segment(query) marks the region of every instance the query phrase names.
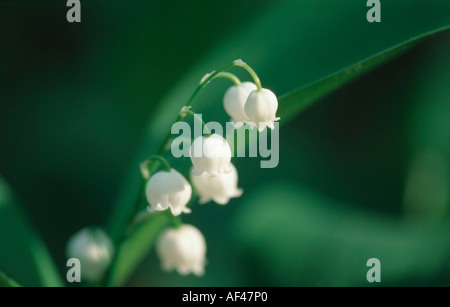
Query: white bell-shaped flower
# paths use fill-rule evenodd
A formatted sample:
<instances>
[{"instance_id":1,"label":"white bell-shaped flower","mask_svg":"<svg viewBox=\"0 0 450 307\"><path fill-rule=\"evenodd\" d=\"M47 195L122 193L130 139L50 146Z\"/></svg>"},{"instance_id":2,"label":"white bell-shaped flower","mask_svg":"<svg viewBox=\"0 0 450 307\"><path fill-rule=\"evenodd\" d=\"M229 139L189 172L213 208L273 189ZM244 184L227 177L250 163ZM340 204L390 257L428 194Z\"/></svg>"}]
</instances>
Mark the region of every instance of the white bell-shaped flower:
<instances>
[{"instance_id":1,"label":"white bell-shaped flower","mask_svg":"<svg viewBox=\"0 0 450 307\"><path fill-rule=\"evenodd\" d=\"M192 144L190 153L192 162L194 167L194 171L197 176L204 172L211 176L216 176L222 173L229 173L231 170L231 150L227 141L221 136L217 134L215 134L205 137L201 136L195 139Z\"/></svg>"},{"instance_id":2,"label":"white bell-shaped flower","mask_svg":"<svg viewBox=\"0 0 450 307\"><path fill-rule=\"evenodd\" d=\"M238 181L238 174L236 169L232 164L230 173L223 173L217 176L213 177L210 176L205 173L196 176L192 168L191 173L191 180L196 190L200 197L199 203L203 204L212 200L218 204L223 205L227 204L231 198L238 197L242 195L243 191L237 187Z\"/></svg>"},{"instance_id":3,"label":"white bell-shaped flower","mask_svg":"<svg viewBox=\"0 0 450 307\"><path fill-rule=\"evenodd\" d=\"M245 112L244 107L250 93L256 90L257 86L251 82L244 82L237 85L232 86L226 91L223 102L224 106L227 113L231 118L232 121L235 122L235 127L239 128L245 123L249 120Z\"/></svg>"},{"instance_id":4,"label":"white bell-shaped flower","mask_svg":"<svg viewBox=\"0 0 450 307\"><path fill-rule=\"evenodd\" d=\"M107 234L102 229L96 229L84 228L72 236L67 243L66 253L69 258L75 258L79 260L81 265L81 280L89 282L96 282L100 280L111 263L114 252L114 246Z\"/></svg>"},{"instance_id":5,"label":"white bell-shaped flower","mask_svg":"<svg viewBox=\"0 0 450 307\"><path fill-rule=\"evenodd\" d=\"M206 263L206 245L205 240L201 232L195 227L191 225L183 225L178 228L168 229L163 232L158 239L156 247L157 253L161 260L163 269L170 271L171 270L176 269L180 275L185 275L192 273L199 276L204 275L204 267Z\"/></svg>"},{"instance_id":6,"label":"white bell-shaped flower","mask_svg":"<svg viewBox=\"0 0 450 307\"><path fill-rule=\"evenodd\" d=\"M182 213L191 213L190 209L186 207L191 197L192 189L188 181L177 171L171 168L170 172L164 171L158 172L151 177L146 186L146 196L149 203L148 211L151 212L167 210L169 208L174 216L178 216Z\"/></svg>"},{"instance_id":7,"label":"white bell-shaped flower","mask_svg":"<svg viewBox=\"0 0 450 307\"><path fill-rule=\"evenodd\" d=\"M271 91L267 89L263 89L260 91L253 91L249 96L247 100L244 108L247 115L249 119L249 124L253 127L257 127L259 131L263 131L267 127L274 129L274 122L279 120L280 118L276 117L276 113L278 108L278 101L276 95Z\"/></svg>"}]
</instances>

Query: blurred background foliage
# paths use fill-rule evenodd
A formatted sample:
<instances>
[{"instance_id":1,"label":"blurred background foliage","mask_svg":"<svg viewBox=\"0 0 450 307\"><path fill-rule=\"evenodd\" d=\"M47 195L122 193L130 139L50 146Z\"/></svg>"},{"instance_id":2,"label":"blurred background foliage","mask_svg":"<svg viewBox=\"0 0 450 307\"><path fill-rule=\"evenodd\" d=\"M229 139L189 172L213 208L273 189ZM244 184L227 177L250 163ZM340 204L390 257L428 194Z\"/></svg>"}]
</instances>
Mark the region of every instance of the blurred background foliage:
<instances>
[{"instance_id":1,"label":"blurred background foliage","mask_svg":"<svg viewBox=\"0 0 450 307\"><path fill-rule=\"evenodd\" d=\"M136 187L137 163L154 152L176 114L203 75L237 58L242 58L256 69L264 85L280 95L333 73L415 36L450 24L450 4L446 0L418 1L382 1L382 23L372 25L366 21L366 1L281 1L257 0L216 2L208 1L82 1L82 24L67 24L65 1L0 1L0 173L16 193L14 198L5 183L0 183L0 270L22 285L57 285L61 283L55 271L65 276L65 241L79 228L93 224L108 224L113 233ZM450 285L450 229L448 212L450 183L450 35L447 30L421 43L399 57L334 92L283 126L280 131L280 165L274 169L259 169L259 159L235 159L245 194L225 207L210 204L196 209L183 220L198 226L207 238L209 263L204 278L184 277L161 271L156 255L152 250L126 284L157 286L179 285L186 286L333 286L366 285L367 258L378 257L382 265L382 285ZM193 106L208 120L228 120L220 105L223 94L229 84L225 81L215 81ZM186 171L189 162L182 160L171 162ZM32 225L22 224L20 216L23 210Z\"/></svg>"}]
</instances>

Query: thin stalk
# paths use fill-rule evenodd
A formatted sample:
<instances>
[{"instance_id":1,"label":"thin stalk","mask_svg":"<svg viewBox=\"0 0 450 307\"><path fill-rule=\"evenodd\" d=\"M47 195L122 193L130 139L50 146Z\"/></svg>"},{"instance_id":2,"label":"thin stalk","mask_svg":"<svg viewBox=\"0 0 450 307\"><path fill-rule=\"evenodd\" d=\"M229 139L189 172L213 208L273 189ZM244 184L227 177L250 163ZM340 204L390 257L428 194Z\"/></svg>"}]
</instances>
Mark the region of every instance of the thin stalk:
<instances>
[{"instance_id":1,"label":"thin stalk","mask_svg":"<svg viewBox=\"0 0 450 307\"><path fill-rule=\"evenodd\" d=\"M235 75L231 73L227 72L219 72L214 79L219 78L226 78L232 81L236 86L240 85L241 82L239 78Z\"/></svg>"},{"instance_id":2,"label":"thin stalk","mask_svg":"<svg viewBox=\"0 0 450 307\"><path fill-rule=\"evenodd\" d=\"M138 196L134 205L133 211L128 220L127 224L127 228L116 244L116 248L111 264L108 269L105 275L101 284L108 286L112 286L112 273L114 268L117 264L121 250L121 248L129 233L129 228L133 223L134 217L136 216L140 209L141 204L143 200L145 192L146 180L142 178Z\"/></svg>"},{"instance_id":3,"label":"thin stalk","mask_svg":"<svg viewBox=\"0 0 450 307\"><path fill-rule=\"evenodd\" d=\"M236 66L240 66L238 61L233 61L232 63L228 64L216 71L214 71L204 76L195 90L185 105L185 107L191 106L193 102L201 90L214 79L221 75L220 74L225 71L232 67ZM158 155L163 155L168 148L170 140L172 136L170 130L158 150ZM174 123L179 122L183 118L181 113L177 118Z\"/></svg>"},{"instance_id":4,"label":"thin stalk","mask_svg":"<svg viewBox=\"0 0 450 307\"><path fill-rule=\"evenodd\" d=\"M157 161L157 162L161 163L164 169L164 171L168 172L172 171L170 165L167 160L163 157L159 155L153 155L148 158L148 159L141 163L140 167L143 178L147 180L149 179L151 174L156 168L154 166L151 171L147 168L149 164Z\"/></svg>"},{"instance_id":5,"label":"thin stalk","mask_svg":"<svg viewBox=\"0 0 450 307\"><path fill-rule=\"evenodd\" d=\"M237 60L233 63L235 63L235 65L243 68L250 74L254 81L257 87L257 91L261 91L262 89L262 85L260 80L258 76L254 70L247 64L241 60Z\"/></svg>"}]
</instances>

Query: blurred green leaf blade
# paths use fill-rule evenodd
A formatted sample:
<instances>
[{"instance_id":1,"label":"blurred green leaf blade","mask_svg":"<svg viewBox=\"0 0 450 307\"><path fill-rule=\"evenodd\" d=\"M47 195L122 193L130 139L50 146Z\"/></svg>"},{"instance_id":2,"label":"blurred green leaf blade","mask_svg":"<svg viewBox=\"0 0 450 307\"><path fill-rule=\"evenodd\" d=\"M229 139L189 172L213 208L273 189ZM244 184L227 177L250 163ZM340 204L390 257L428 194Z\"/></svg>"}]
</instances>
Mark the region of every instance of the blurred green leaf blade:
<instances>
[{"instance_id":1,"label":"blurred green leaf blade","mask_svg":"<svg viewBox=\"0 0 450 307\"><path fill-rule=\"evenodd\" d=\"M0 176L0 266L6 274L24 286L62 286L63 284L51 257L46 248L42 240L34 229L30 225L18 206L9 187L4 180Z\"/></svg>"},{"instance_id":2,"label":"blurred green leaf blade","mask_svg":"<svg viewBox=\"0 0 450 307\"><path fill-rule=\"evenodd\" d=\"M0 272L0 288L3 287L20 287L20 285L16 282L13 280L7 277L4 273Z\"/></svg>"},{"instance_id":3,"label":"blurred green leaf blade","mask_svg":"<svg viewBox=\"0 0 450 307\"><path fill-rule=\"evenodd\" d=\"M123 284L135 268L136 264L141 262L147 253L148 253L156 239L156 237L164 226L168 226L169 222L166 216L159 214L161 215L154 215L153 217L142 222L137 226L124 243L119 251L118 260L113 269L110 277L108 281L108 285L117 286Z\"/></svg>"},{"instance_id":4,"label":"blurred green leaf blade","mask_svg":"<svg viewBox=\"0 0 450 307\"><path fill-rule=\"evenodd\" d=\"M279 108L278 115L283 119L282 123L287 122L308 107L312 105L328 94L370 71L405 52L427 38L438 33L449 29L449 27L445 27L424 34L411 39L353 65L323 79L295 90L280 97L279 102Z\"/></svg>"},{"instance_id":5,"label":"blurred green leaf blade","mask_svg":"<svg viewBox=\"0 0 450 307\"><path fill-rule=\"evenodd\" d=\"M365 277L368 270L366 263L369 258L378 258L381 262L382 285L412 285L427 284L438 278L440 274L448 274L447 256L450 249L448 225L438 226L402 223L392 216L376 214L358 209L348 204L338 203L316 192L292 182L286 181L268 185L256 191L245 199L231 228L241 254L241 266L258 273L259 279L252 282L258 285L265 286L370 286ZM421 279L411 280L409 276L419 276Z\"/></svg>"}]
</instances>

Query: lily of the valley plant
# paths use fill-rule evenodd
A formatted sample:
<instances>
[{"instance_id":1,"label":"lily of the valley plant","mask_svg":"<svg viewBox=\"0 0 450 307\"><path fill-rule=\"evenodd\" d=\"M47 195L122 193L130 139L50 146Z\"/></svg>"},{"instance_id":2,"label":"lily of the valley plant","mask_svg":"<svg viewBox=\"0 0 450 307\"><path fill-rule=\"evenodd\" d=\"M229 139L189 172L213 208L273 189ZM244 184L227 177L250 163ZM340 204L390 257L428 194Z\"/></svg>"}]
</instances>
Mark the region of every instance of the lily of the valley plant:
<instances>
[{"instance_id":1,"label":"lily of the valley plant","mask_svg":"<svg viewBox=\"0 0 450 307\"><path fill-rule=\"evenodd\" d=\"M145 195L148 202L147 218L151 218L152 214L163 211L170 215L173 225L161 233L156 243L156 250L164 270L174 270L183 275L191 273L199 276L204 273L206 261L206 241L199 229L191 225L183 224L181 216L192 212L188 206L193 194L192 184L201 204L212 201L220 205L225 205L233 198L240 197L244 191L238 187L238 173L231 161L232 153L228 142L219 134L208 134L203 121L205 135L195 138L192 144L190 154L192 165L190 173L190 182L179 172L171 167L167 159L162 156L172 139L170 132L157 155L153 155L141 164L141 173L146 182ZM276 115L279 101L273 92L263 88L259 78L252 68L241 60L237 60L228 65L203 77L196 90L180 113L176 121L181 121L187 115L200 119L191 109L191 104L199 92L215 78L228 78L235 84L226 91L223 100L224 108L236 128L247 124L261 132L266 128L274 129L274 122L280 120ZM103 230L86 228L74 235L68 242L67 253L69 257L78 258L82 266L81 276L84 281L96 283L102 280L115 258L114 250L119 250L121 246L114 246ZM230 67L243 67L251 76L254 82L242 82L233 74L227 71ZM138 211L133 213L134 218L128 226L132 227L143 213Z\"/></svg>"}]
</instances>

